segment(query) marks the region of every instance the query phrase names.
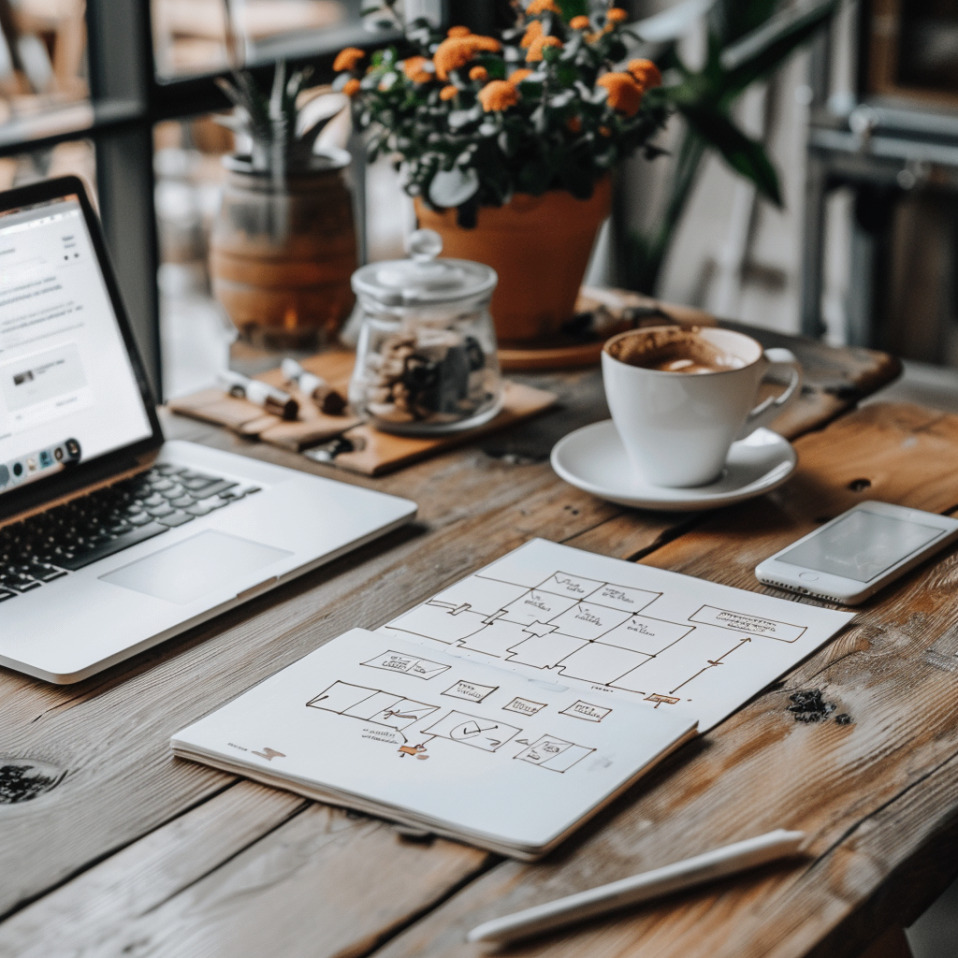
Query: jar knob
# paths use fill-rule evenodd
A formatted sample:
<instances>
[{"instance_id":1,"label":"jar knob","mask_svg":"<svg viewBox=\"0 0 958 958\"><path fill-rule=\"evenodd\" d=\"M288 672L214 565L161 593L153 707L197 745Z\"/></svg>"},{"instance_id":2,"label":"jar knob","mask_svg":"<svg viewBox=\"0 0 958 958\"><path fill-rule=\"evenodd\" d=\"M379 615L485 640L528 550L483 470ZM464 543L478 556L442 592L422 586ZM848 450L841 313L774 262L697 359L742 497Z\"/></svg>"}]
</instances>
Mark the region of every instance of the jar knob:
<instances>
[{"instance_id":1,"label":"jar knob","mask_svg":"<svg viewBox=\"0 0 958 958\"><path fill-rule=\"evenodd\" d=\"M409 236L406 242L406 252L415 262L429 262L438 257L442 250L442 239L438 232L430 229L418 229Z\"/></svg>"}]
</instances>

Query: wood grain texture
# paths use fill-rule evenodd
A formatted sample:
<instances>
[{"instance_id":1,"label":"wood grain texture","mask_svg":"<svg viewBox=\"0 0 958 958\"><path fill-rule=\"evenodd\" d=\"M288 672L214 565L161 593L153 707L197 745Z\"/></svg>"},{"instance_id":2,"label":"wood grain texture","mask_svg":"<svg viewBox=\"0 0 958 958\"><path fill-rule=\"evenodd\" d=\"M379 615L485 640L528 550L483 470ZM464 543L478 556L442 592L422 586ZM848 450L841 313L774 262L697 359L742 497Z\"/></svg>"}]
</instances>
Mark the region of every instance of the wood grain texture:
<instances>
[{"instance_id":1,"label":"wood grain texture","mask_svg":"<svg viewBox=\"0 0 958 958\"><path fill-rule=\"evenodd\" d=\"M400 841L393 827L364 816L355 816L278 791L241 782L96 866L0 925L0 955L11 958L50 958L50 925L69 930L69 953L74 956L145 954L174 956L215 955L275 955L312 957L366 953L389 930L409 921L462 880L482 870L490 855L451 843L419 844Z\"/></svg>"},{"instance_id":2,"label":"wood grain texture","mask_svg":"<svg viewBox=\"0 0 958 958\"><path fill-rule=\"evenodd\" d=\"M744 954L776 924L789 926L795 950L816 944L816 930L868 940L871 902L894 886L896 912L918 908L947 872L954 839L935 798L955 786L955 741L945 717L954 700L955 675L924 660L936 637L958 631L949 601L958 571L950 561L912 574L894 604L869 606L866 619L793 673L785 687L759 697L704 742L686 748L542 865L496 864L490 856L450 842L417 845L398 842L394 829L170 757L168 739L173 732L351 626L376 627L409 606L535 536L754 588L752 562L861 496L849 486L866 477L875 495L946 510L956 497L947 489L958 446L956 421L913 409L875 406L814 433L897 371L887 356L792 342L809 369L809 389L785 431L799 440L800 471L786 486L757 502L708 515L650 514L613 506L559 482L547 464L549 449L562 434L607 415L596 370L538 375L528 382L558 392L559 406L534 420L380 479L351 476L194 421L164 416L168 433L416 499L421 508L417 523L98 676L71 687L48 686L11 672L0 672L0 753L45 760L67 772L60 786L31 802L0 807L0 956L57 954L67 940L77 955L259 955L468 954L461 934L478 920L780 825L806 827L813 833L812 860L800 869L773 867L709 896L685 896L666 911L652 908L551 943L557 954L651 954L706 953ZM852 726L798 726L784 709L789 689L821 685L856 718ZM884 882L888 875L918 875L912 891ZM719 950L722 935L738 942L738 952ZM903 688L921 698L909 714ZM810 803L802 788L831 798Z\"/></svg>"},{"instance_id":3,"label":"wood grain texture","mask_svg":"<svg viewBox=\"0 0 958 958\"><path fill-rule=\"evenodd\" d=\"M853 626L769 690L634 789L615 814L591 828L550 861L534 868L506 862L378 953L385 958L409 955L480 954L482 948L463 945L463 933L478 922L777 827L804 829L812 837L807 864L774 866L707 891L693 893L509 950L509 954L679 956L853 956L890 925L910 923L955 874L958 817L949 798L958 786L958 734L952 717L958 704L958 676L926 662L926 652L940 636L954 634L958 621L953 595L958 575L958 557L951 554L917 571L864 606ZM644 562L759 591L752 570L757 560L868 494L938 511L954 506L953 478L958 461L958 420L918 407L869 406L798 442L801 469L793 481L760 503L723 511L648 555ZM852 723L798 724L787 710L791 692L816 688ZM601 527L586 534L593 547L598 546ZM861 478L870 479L868 490L855 491Z\"/></svg>"}]
</instances>

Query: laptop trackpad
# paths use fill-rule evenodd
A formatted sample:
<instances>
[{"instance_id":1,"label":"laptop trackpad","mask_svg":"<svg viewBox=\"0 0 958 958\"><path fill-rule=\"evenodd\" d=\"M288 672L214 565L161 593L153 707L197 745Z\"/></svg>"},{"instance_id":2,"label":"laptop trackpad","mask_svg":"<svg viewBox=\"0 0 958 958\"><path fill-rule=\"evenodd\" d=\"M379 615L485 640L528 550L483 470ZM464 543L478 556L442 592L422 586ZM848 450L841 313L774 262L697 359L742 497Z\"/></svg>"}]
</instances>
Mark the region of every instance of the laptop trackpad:
<instances>
[{"instance_id":1,"label":"laptop trackpad","mask_svg":"<svg viewBox=\"0 0 958 958\"><path fill-rule=\"evenodd\" d=\"M101 580L179 604L185 604L198 599L205 594L232 582L237 593L256 583L248 580L248 573L292 554L288 551L217 531L209 530L101 576Z\"/></svg>"}]
</instances>

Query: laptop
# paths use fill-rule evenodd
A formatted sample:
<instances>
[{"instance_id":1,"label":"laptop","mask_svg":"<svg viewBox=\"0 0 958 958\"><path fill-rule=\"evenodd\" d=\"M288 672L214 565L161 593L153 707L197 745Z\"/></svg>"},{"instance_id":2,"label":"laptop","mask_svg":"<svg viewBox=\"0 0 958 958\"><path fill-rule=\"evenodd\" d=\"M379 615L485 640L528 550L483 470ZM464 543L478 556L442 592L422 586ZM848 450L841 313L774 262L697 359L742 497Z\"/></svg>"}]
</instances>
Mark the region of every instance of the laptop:
<instances>
[{"instance_id":1,"label":"laptop","mask_svg":"<svg viewBox=\"0 0 958 958\"><path fill-rule=\"evenodd\" d=\"M410 521L417 509L411 501L191 443L164 440L97 219L79 178L64 177L0 193L0 665L54 683L74 683L152 646Z\"/></svg>"}]
</instances>

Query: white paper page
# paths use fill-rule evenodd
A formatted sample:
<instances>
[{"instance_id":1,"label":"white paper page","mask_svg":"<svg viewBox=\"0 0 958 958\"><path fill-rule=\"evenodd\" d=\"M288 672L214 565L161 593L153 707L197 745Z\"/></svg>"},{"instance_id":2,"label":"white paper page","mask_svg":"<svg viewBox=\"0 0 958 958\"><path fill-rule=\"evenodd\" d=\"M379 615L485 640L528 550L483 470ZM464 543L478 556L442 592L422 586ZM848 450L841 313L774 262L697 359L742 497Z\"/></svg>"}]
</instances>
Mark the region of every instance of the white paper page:
<instances>
[{"instance_id":1,"label":"white paper page","mask_svg":"<svg viewBox=\"0 0 958 958\"><path fill-rule=\"evenodd\" d=\"M697 719L701 733L711 728L833 636L855 615L737 589L536 539L387 623L380 631L427 640L458 655L495 661L534 677L585 689L598 700L627 697L645 706Z\"/></svg>"},{"instance_id":2,"label":"white paper page","mask_svg":"<svg viewBox=\"0 0 958 958\"><path fill-rule=\"evenodd\" d=\"M209 759L279 785L283 779L311 783L353 805L496 847L512 845L530 852L548 845L691 732L694 723L674 715L643 710L624 700L615 702L458 657L396 637L357 629L340 636L173 737L173 750L192 758Z\"/></svg>"}]
</instances>

